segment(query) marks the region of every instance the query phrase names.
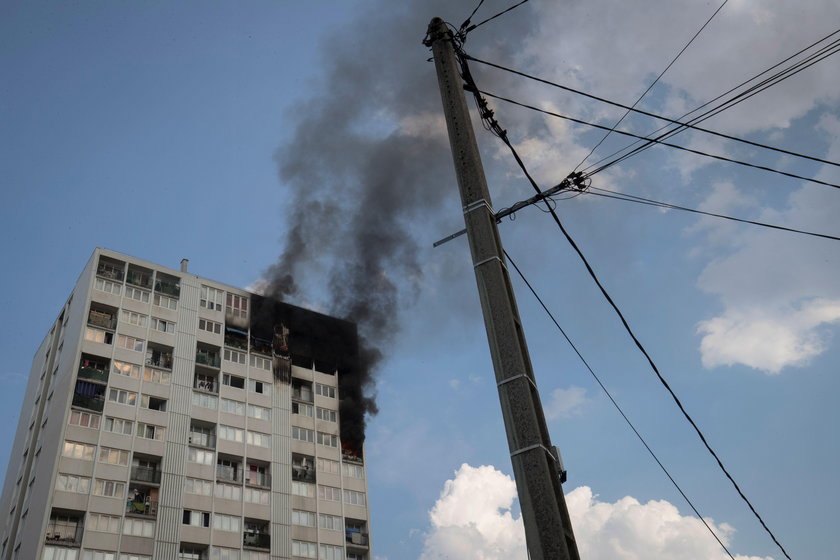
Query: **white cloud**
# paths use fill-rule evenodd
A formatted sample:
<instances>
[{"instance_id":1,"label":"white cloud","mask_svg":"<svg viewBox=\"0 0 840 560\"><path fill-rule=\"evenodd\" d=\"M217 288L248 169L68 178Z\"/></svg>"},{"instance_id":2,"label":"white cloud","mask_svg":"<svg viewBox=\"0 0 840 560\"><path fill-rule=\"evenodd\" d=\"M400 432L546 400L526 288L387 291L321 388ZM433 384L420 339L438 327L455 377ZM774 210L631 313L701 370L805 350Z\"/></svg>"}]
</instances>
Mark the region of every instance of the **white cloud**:
<instances>
[{"instance_id":1,"label":"white cloud","mask_svg":"<svg viewBox=\"0 0 840 560\"><path fill-rule=\"evenodd\" d=\"M544 407L546 416L549 420L553 420L572 416L580 413L582 408L589 400L586 396L586 389L576 386L571 386L567 389L558 388L551 392L549 397Z\"/></svg>"},{"instance_id":2,"label":"white cloud","mask_svg":"<svg viewBox=\"0 0 840 560\"><path fill-rule=\"evenodd\" d=\"M653 500L643 504L629 496L612 503L600 502L589 487L580 487L567 494L567 501L581 557L590 560L723 560L728 557L700 521L693 517L681 515L676 507L664 500ZM524 531L521 516L514 516L511 511L516 495L515 483L510 477L490 466L473 467L465 463L456 471L454 480L446 481L443 492L430 513L431 529L427 534L420 560L456 559L461 560L526 560ZM716 524L710 519L706 519L723 543L730 545L735 529L724 523ZM736 560L771 560L738 555Z\"/></svg>"}]
</instances>

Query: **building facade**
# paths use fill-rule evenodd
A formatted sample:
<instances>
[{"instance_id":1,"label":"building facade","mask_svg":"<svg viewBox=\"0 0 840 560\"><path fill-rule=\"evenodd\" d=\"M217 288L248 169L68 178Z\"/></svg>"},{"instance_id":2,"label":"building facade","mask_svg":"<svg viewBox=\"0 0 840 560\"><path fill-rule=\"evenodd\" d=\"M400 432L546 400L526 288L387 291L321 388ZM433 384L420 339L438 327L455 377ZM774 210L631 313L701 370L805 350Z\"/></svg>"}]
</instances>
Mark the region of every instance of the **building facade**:
<instances>
[{"instance_id":1,"label":"building facade","mask_svg":"<svg viewBox=\"0 0 840 560\"><path fill-rule=\"evenodd\" d=\"M355 325L189 274L184 263L179 271L97 248L34 357L2 493L2 560L149 560L153 559L240 560L315 558L326 560L364 560L371 559L366 474L362 451L363 435L342 428L342 422L357 426L359 412L341 404L342 387L360 377Z\"/></svg>"}]
</instances>

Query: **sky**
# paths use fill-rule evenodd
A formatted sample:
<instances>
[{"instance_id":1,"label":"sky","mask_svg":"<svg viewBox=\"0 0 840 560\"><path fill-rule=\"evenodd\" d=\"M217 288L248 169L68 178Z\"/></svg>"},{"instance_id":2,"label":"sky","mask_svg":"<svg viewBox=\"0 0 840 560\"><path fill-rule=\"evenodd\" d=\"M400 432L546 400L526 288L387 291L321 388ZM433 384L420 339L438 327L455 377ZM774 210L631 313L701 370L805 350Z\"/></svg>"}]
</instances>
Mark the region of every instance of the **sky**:
<instances>
[{"instance_id":1,"label":"sky","mask_svg":"<svg viewBox=\"0 0 840 560\"><path fill-rule=\"evenodd\" d=\"M464 227L434 69L422 40L432 16L460 26L478 1L288 0L233 2L12 2L0 4L0 240L8 271L0 278L2 314L0 422L15 426L31 358L94 248L101 246L175 268L186 257L193 273L240 287L263 288L283 275L295 279L288 302L360 320L360 332L383 354L375 372L378 414L369 419L366 447L375 559L525 559L524 536L467 243L463 236L433 250L432 242ZM792 558L830 558L840 549L837 521L840 410L837 406L840 308L840 260L833 241L583 194L555 202L558 215L686 408ZM652 460L523 283L511 273L553 443L560 448L569 478L564 486L582 559L721 559L727 557ZM687 424L548 215L532 207L499 224L506 249L594 370L717 534L739 560L783 558ZM719 6L718 2L646 0L632 3L533 0L470 32L464 47L468 54L628 105L637 99ZM704 210L837 236L840 195L833 188L657 146L591 177L593 186ZM838 3L730 0L638 105L648 111L676 118L837 29ZM840 160L839 58L831 57L703 123L706 128L835 162ZM542 189L557 184L581 162L603 133L491 99L497 118ZM613 127L623 111L475 63L471 70L480 88L552 111ZM675 144L838 184L838 168L689 131L673 138ZM503 144L474 122L496 210L534 194ZM611 134L583 167L623 147L628 140ZM663 123L634 115L621 128L646 135ZM476 24L514 2L485 0L472 21ZM0 469L6 469L13 431L0 432Z\"/></svg>"}]
</instances>

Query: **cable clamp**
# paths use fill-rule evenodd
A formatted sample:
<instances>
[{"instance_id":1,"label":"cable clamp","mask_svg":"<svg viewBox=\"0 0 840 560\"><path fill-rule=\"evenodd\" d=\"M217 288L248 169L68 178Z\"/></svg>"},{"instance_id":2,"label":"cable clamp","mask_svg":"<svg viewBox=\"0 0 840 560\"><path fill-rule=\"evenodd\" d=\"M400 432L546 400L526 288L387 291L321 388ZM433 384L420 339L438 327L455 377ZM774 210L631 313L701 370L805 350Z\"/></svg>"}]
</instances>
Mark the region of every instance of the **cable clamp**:
<instances>
[{"instance_id":1,"label":"cable clamp","mask_svg":"<svg viewBox=\"0 0 840 560\"><path fill-rule=\"evenodd\" d=\"M541 449L548 453L554 459L554 454L546 447L542 443L538 444L534 444L517 450L510 453L511 459L517 455L537 449Z\"/></svg>"},{"instance_id":2,"label":"cable clamp","mask_svg":"<svg viewBox=\"0 0 840 560\"><path fill-rule=\"evenodd\" d=\"M490 214L496 216L492 208L488 202L484 199L478 199L468 204L463 207L463 213L467 214L479 208L484 207L490 212Z\"/></svg>"},{"instance_id":3,"label":"cable clamp","mask_svg":"<svg viewBox=\"0 0 840 560\"><path fill-rule=\"evenodd\" d=\"M479 267L480 266L488 263L495 260L499 262L502 267L505 267L505 263L502 261L500 257L496 256L492 256L485 259L474 264L474 269Z\"/></svg>"},{"instance_id":4,"label":"cable clamp","mask_svg":"<svg viewBox=\"0 0 840 560\"><path fill-rule=\"evenodd\" d=\"M497 387L502 387L502 385L506 384L518 379L525 377L536 390L536 386L534 382L531 377L526 374L518 374L520 375L513 376L503 380L497 383Z\"/></svg>"}]
</instances>

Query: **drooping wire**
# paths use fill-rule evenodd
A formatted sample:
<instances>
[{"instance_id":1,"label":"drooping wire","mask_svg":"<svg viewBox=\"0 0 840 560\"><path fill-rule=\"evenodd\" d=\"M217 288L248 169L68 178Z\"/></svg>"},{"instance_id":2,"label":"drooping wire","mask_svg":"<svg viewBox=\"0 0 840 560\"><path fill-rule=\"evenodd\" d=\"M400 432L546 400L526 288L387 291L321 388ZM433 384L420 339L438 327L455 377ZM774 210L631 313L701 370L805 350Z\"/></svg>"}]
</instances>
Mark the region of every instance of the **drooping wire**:
<instances>
[{"instance_id":1,"label":"drooping wire","mask_svg":"<svg viewBox=\"0 0 840 560\"><path fill-rule=\"evenodd\" d=\"M699 35L722 9L727 4L728 0L724 0L720 5L686 44L677 54L666 67L639 97L632 105L632 108L627 110L615 124L599 141L589 152L585 158L574 168L575 173L579 169L594 152L624 120L630 112L646 95L689 47Z\"/></svg>"},{"instance_id":2,"label":"drooping wire","mask_svg":"<svg viewBox=\"0 0 840 560\"><path fill-rule=\"evenodd\" d=\"M483 4L485 0L480 0L476 6L468 17L464 21L459 28L457 33L462 36L462 40L466 37L466 30L470 23L472 19Z\"/></svg>"},{"instance_id":3,"label":"drooping wire","mask_svg":"<svg viewBox=\"0 0 840 560\"><path fill-rule=\"evenodd\" d=\"M742 143L796 157L802 158L821 163L840 167L840 163L835 162L749 140L737 137L698 126L646 111L629 106L573 88L497 64L466 55L467 59L535 81L611 105L636 113L668 122L668 123L681 126Z\"/></svg>"},{"instance_id":4,"label":"drooping wire","mask_svg":"<svg viewBox=\"0 0 840 560\"><path fill-rule=\"evenodd\" d=\"M504 251L505 256L526 286L583 364L615 408L659 467L699 519L731 559L735 560L734 557L705 519L694 504L661 461L609 391L554 316L515 262L510 256L508 252Z\"/></svg>"},{"instance_id":5,"label":"drooping wire","mask_svg":"<svg viewBox=\"0 0 840 560\"><path fill-rule=\"evenodd\" d=\"M581 120L514 100L482 90L480 90L480 94L557 118L603 130L610 130L616 134L622 135L644 140L651 144L657 144L702 156L743 166L762 170L813 183L840 189L840 184L833 183L788 172L761 165L738 160L724 156L709 153L664 141L658 138L650 138L622 130L614 130L602 125ZM588 178L617 162L613 162L595 170L584 174L584 178Z\"/></svg>"},{"instance_id":6,"label":"drooping wire","mask_svg":"<svg viewBox=\"0 0 840 560\"><path fill-rule=\"evenodd\" d=\"M482 21L477 24L472 25L463 30L463 34L461 38L462 41L465 40L467 34L479 27L509 12L527 2L529 0L522 0L516 4L511 6L504 10Z\"/></svg>"},{"instance_id":7,"label":"drooping wire","mask_svg":"<svg viewBox=\"0 0 840 560\"><path fill-rule=\"evenodd\" d=\"M685 409L682 403L661 373L650 355L632 330L623 314L605 288L578 246L561 222L556 212L547 204L548 209L554 221L569 244L578 256L592 279L619 318L626 331L646 359L662 385L669 393L677 406L699 437L707 450L713 457L724 474L733 485L735 489L776 545L788 559L792 560L786 551L751 503L709 443L697 424ZM476 100L481 118L487 127L507 145L518 165L533 188L539 195L542 191L528 171L521 158L494 116L494 112L489 107L471 75L467 61L463 56L463 49L456 44L455 52L465 84L465 90L471 92Z\"/></svg>"},{"instance_id":8,"label":"drooping wire","mask_svg":"<svg viewBox=\"0 0 840 560\"><path fill-rule=\"evenodd\" d=\"M688 121L689 124L696 124L714 116L725 110L734 106L778 83L785 80L828 57L840 51L836 45L840 44L840 38L802 61L798 62L740 93L734 97L708 110L704 113ZM613 156L629 149L639 143L636 142L619 150L611 155L604 158L586 168L587 177L597 173L647 149L652 146L654 141L666 138L685 130L685 126L679 126L654 138L650 136L671 126L666 125L644 138L648 140L640 146L617 158L610 160ZM607 159L611 161L592 170L591 169Z\"/></svg>"}]
</instances>

